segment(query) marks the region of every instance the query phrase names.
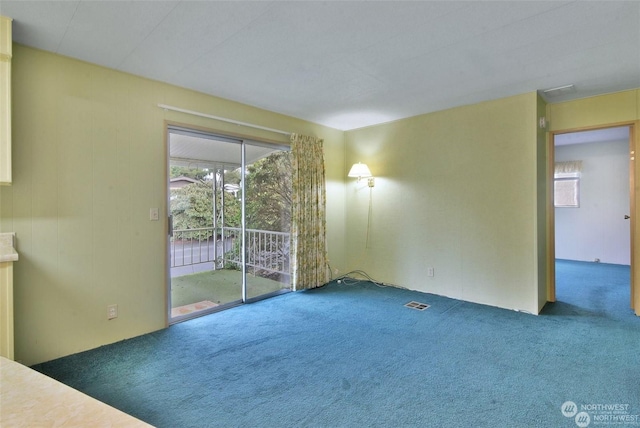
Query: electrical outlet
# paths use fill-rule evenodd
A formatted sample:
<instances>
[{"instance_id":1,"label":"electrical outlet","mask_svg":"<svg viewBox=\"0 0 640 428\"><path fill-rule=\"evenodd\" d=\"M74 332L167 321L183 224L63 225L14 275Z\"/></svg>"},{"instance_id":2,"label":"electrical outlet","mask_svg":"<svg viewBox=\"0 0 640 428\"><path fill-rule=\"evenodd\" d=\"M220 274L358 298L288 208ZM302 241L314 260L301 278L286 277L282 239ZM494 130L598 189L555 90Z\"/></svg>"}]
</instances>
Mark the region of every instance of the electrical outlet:
<instances>
[{"instance_id":1,"label":"electrical outlet","mask_svg":"<svg viewBox=\"0 0 640 428\"><path fill-rule=\"evenodd\" d=\"M428 267L427 270L427 276L430 277L434 277L435 274L434 269L433 267Z\"/></svg>"},{"instance_id":2,"label":"electrical outlet","mask_svg":"<svg viewBox=\"0 0 640 428\"><path fill-rule=\"evenodd\" d=\"M149 215L150 222L151 221L158 221L159 219L159 209L157 208L150 208Z\"/></svg>"},{"instance_id":3,"label":"electrical outlet","mask_svg":"<svg viewBox=\"0 0 640 428\"><path fill-rule=\"evenodd\" d=\"M114 319L118 317L118 305L116 304L112 305L108 305L107 310L107 316L108 320Z\"/></svg>"}]
</instances>

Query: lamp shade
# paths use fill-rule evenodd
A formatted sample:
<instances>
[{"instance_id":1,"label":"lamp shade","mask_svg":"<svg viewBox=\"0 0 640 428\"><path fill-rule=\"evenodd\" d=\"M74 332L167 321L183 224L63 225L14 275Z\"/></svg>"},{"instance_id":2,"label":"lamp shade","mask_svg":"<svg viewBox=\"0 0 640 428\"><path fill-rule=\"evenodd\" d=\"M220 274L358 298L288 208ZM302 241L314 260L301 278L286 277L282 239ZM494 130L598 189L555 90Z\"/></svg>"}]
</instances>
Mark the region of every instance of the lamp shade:
<instances>
[{"instance_id":1,"label":"lamp shade","mask_svg":"<svg viewBox=\"0 0 640 428\"><path fill-rule=\"evenodd\" d=\"M353 165L350 170L348 174L349 177L356 177L360 178L367 177L371 177L372 175L367 165L359 162L358 163Z\"/></svg>"}]
</instances>

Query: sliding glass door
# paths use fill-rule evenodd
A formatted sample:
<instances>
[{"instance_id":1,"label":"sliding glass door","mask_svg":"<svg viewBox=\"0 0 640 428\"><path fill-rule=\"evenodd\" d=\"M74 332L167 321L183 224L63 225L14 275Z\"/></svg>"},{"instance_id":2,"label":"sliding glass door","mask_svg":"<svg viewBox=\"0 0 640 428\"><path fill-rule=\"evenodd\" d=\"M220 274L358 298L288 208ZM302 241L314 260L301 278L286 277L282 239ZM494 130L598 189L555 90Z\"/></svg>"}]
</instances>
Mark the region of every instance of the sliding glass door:
<instances>
[{"instance_id":1,"label":"sliding glass door","mask_svg":"<svg viewBox=\"0 0 640 428\"><path fill-rule=\"evenodd\" d=\"M291 206L291 169L290 152L281 150L270 152L267 156L259 157L256 153L264 148L248 143L245 147L247 158L253 160L244 168L245 200L245 250L246 288L247 298L251 299L290 288L289 254L290 242Z\"/></svg>"},{"instance_id":2,"label":"sliding glass door","mask_svg":"<svg viewBox=\"0 0 640 428\"><path fill-rule=\"evenodd\" d=\"M169 316L171 322L177 322L290 289L289 270L290 177L289 153L286 148L169 126L168 132L169 156L168 169L169 225Z\"/></svg>"}]
</instances>

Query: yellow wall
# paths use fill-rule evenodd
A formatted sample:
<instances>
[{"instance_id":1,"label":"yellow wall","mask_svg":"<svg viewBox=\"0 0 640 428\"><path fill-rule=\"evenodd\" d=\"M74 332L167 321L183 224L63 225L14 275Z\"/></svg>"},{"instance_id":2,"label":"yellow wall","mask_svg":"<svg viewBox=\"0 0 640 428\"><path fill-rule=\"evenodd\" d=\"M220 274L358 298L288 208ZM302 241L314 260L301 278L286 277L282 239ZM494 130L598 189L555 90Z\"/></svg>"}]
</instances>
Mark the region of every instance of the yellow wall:
<instances>
[{"instance_id":1,"label":"yellow wall","mask_svg":"<svg viewBox=\"0 0 640 428\"><path fill-rule=\"evenodd\" d=\"M160 207L162 217L166 217L164 120L285 141L287 137L178 113L166 112L156 106L160 103L324 138L328 193L328 235L329 256L334 266L340 268L344 257L344 132L285 116L14 44L13 61L13 186L0 188L0 232L16 232L20 261L15 264L15 359L29 365L160 329L165 326L166 262L165 247L166 223L148 220L149 207ZM107 322L106 309L108 304L119 304L119 318Z\"/></svg>"},{"instance_id":2,"label":"yellow wall","mask_svg":"<svg viewBox=\"0 0 640 428\"><path fill-rule=\"evenodd\" d=\"M546 244L539 241L537 196L539 181L537 166L539 137L536 132L540 100L534 92L521 95L429 114L346 133L346 165L359 161L368 164L377 181L373 189L368 249L366 244L369 192L365 182L347 181L347 257L349 269L363 269L377 279L413 289L495 306L538 313L541 283L538 279L538 246ZM427 277L427 266L435 269L435 277Z\"/></svg>"},{"instance_id":3,"label":"yellow wall","mask_svg":"<svg viewBox=\"0 0 640 428\"><path fill-rule=\"evenodd\" d=\"M571 130L590 127L605 126L618 123L640 120L640 89L626 91L548 105L547 111L550 122L550 131L558 131Z\"/></svg>"},{"instance_id":4,"label":"yellow wall","mask_svg":"<svg viewBox=\"0 0 640 428\"><path fill-rule=\"evenodd\" d=\"M639 120L640 90L545 106L544 101L532 93L429 114L345 133L304 121L17 45L13 46L13 186L0 188L0 232L16 232L20 259L14 266L15 294L16 360L30 365L165 327L165 223L148 221L149 207L159 207L166 216L164 122L168 121L287 142L285 137L157 108L160 103L324 138L328 194L328 247L332 267L342 272L362 268L377 279L414 289L485 304L537 313L546 300L546 240L542 204L546 196L546 134L536 122L546 109L552 131ZM376 177L375 189L345 178L349 166L358 160L367 163ZM119 318L106 321L106 305L119 304ZM435 268L435 277L426 277L426 266Z\"/></svg>"}]
</instances>

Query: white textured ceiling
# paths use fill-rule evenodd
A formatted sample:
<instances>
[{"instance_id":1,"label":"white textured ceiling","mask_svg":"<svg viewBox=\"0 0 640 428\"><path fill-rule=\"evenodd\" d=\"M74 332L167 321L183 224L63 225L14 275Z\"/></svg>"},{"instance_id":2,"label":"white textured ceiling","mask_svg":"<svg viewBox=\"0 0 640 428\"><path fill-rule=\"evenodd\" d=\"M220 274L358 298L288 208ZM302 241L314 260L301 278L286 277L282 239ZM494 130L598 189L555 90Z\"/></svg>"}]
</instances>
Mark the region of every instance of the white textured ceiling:
<instances>
[{"instance_id":1,"label":"white textured ceiling","mask_svg":"<svg viewBox=\"0 0 640 428\"><path fill-rule=\"evenodd\" d=\"M596 1L412 1L251 2L241 1L0 1L0 14L14 18L14 38L16 42L315 122L339 129L351 129L481 101L574 83L577 91L548 101L559 101L640 87L640 2Z\"/></svg>"}]
</instances>

